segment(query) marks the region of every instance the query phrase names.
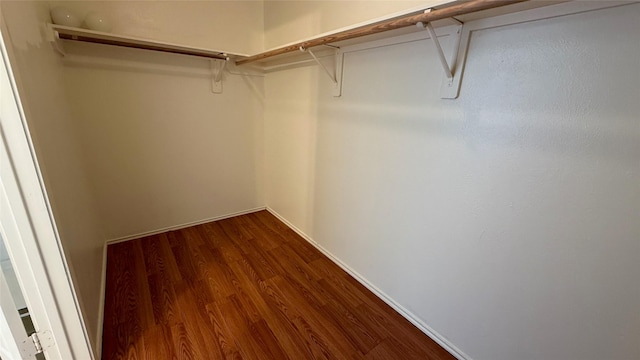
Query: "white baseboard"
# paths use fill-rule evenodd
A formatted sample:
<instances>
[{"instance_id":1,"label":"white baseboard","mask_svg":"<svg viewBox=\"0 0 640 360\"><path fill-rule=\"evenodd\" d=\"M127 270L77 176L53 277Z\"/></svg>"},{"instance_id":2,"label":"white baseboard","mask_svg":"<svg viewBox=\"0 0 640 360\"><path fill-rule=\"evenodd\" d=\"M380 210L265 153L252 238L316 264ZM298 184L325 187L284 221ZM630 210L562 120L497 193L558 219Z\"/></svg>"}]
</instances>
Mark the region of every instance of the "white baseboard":
<instances>
[{"instance_id":1,"label":"white baseboard","mask_svg":"<svg viewBox=\"0 0 640 360\"><path fill-rule=\"evenodd\" d=\"M320 245L314 240L292 224L273 209L267 207L266 210L276 217L304 239L315 247L336 264L373 293L433 340L459 360L471 360L471 358L426 324L415 315L394 300L370 282L364 277L343 262L337 257Z\"/></svg>"},{"instance_id":2,"label":"white baseboard","mask_svg":"<svg viewBox=\"0 0 640 360\"><path fill-rule=\"evenodd\" d=\"M198 225L204 224L210 222L222 220L229 218L247 214L267 209L263 206L255 208L249 209L237 212L209 218L187 223L181 224L159 229L127 236L117 238L105 241L107 245L108 245L140 238L148 236L154 235Z\"/></svg>"}]
</instances>

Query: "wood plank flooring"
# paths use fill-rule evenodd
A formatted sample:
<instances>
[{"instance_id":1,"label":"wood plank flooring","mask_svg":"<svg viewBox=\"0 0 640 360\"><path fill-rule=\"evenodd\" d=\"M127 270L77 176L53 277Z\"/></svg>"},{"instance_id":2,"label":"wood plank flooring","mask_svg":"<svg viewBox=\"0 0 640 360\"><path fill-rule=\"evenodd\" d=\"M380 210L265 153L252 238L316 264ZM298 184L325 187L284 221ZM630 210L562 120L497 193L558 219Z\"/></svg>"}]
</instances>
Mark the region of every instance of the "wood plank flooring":
<instances>
[{"instance_id":1,"label":"wood plank flooring","mask_svg":"<svg viewBox=\"0 0 640 360\"><path fill-rule=\"evenodd\" d=\"M453 357L271 214L263 211L229 219L111 245L108 249L108 259L103 342L103 359L293 359L454 359Z\"/></svg>"}]
</instances>

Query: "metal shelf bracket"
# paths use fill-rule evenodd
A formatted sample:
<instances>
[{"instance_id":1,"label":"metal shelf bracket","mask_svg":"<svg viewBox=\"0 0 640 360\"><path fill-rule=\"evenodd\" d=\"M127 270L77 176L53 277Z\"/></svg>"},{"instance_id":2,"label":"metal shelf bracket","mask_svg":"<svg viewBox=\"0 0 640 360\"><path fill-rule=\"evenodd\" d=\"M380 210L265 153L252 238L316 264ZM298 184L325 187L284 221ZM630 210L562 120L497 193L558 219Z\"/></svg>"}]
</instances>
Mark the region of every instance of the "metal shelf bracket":
<instances>
[{"instance_id":1,"label":"metal shelf bracket","mask_svg":"<svg viewBox=\"0 0 640 360\"><path fill-rule=\"evenodd\" d=\"M328 45L323 45L334 49L334 58L335 62L334 67L334 72L332 73L323 62L321 62L311 49L307 49L301 46L299 49L301 52L305 52L310 54L313 59L324 71L333 83L333 97L341 97L342 83L343 65L344 55L339 47Z\"/></svg>"},{"instance_id":2,"label":"metal shelf bracket","mask_svg":"<svg viewBox=\"0 0 640 360\"><path fill-rule=\"evenodd\" d=\"M445 77L443 80L441 88L441 98L454 99L458 97L459 87L461 80L461 71L457 71L456 66L462 33L463 23L453 18L448 19L456 24L454 31L446 35L452 37L453 41L449 58L445 54L434 28L430 22L426 23L420 22L416 23L417 28L426 29L430 38L434 44L437 52L438 57L443 68ZM424 11L427 13L432 9L428 9ZM464 52L466 52L466 45L464 45Z\"/></svg>"},{"instance_id":3,"label":"metal shelf bracket","mask_svg":"<svg viewBox=\"0 0 640 360\"><path fill-rule=\"evenodd\" d=\"M222 55L225 56L225 59L210 59L211 81L211 85L212 93L219 94L223 92L223 84L222 86L223 73L229 59L226 53Z\"/></svg>"},{"instance_id":4,"label":"metal shelf bracket","mask_svg":"<svg viewBox=\"0 0 640 360\"><path fill-rule=\"evenodd\" d=\"M418 28L426 28L428 32L430 37L434 44L436 48L438 56L446 76L449 80L453 80L453 76L451 68L448 63L445 55L442 48L439 40L438 39L434 29L431 23L427 23L426 25L421 22L417 23Z\"/></svg>"},{"instance_id":5,"label":"metal shelf bracket","mask_svg":"<svg viewBox=\"0 0 640 360\"><path fill-rule=\"evenodd\" d=\"M60 36L59 32L53 29L51 25L52 24L46 24L47 28L45 32L43 33L47 34L47 39L50 44L55 51L62 56L66 56L66 52L61 42Z\"/></svg>"}]
</instances>

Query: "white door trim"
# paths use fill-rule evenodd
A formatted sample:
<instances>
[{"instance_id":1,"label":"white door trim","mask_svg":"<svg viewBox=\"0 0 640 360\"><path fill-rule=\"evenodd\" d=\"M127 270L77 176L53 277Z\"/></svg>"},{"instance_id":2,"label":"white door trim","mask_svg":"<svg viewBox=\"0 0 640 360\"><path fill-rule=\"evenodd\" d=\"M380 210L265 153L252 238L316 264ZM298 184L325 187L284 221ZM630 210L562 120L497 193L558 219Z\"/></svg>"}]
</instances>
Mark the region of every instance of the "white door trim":
<instances>
[{"instance_id":1,"label":"white door trim","mask_svg":"<svg viewBox=\"0 0 640 360\"><path fill-rule=\"evenodd\" d=\"M21 354L19 345L23 340L27 339L27 334L18 313L17 308L10 293L9 287L2 271L0 271L0 358L5 359L21 359Z\"/></svg>"}]
</instances>

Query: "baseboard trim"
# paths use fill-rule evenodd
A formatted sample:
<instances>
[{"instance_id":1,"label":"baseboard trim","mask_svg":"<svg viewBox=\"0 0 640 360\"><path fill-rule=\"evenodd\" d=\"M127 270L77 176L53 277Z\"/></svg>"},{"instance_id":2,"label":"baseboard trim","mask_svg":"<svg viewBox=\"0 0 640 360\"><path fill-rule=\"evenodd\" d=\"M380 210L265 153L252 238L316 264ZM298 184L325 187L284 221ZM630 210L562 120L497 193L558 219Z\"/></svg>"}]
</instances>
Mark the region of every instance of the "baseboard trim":
<instances>
[{"instance_id":1,"label":"baseboard trim","mask_svg":"<svg viewBox=\"0 0 640 360\"><path fill-rule=\"evenodd\" d=\"M471 360L471 358L433 329L427 325L415 315L398 303L385 293L370 282L364 277L340 260L340 259L324 248L309 236L299 229L286 219L271 208L267 206L266 210L284 223L304 239L315 247L337 265L368 289L424 333L459 360Z\"/></svg>"},{"instance_id":2,"label":"baseboard trim","mask_svg":"<svg viewBox=\"0 0 640 360\"><path fill-rule=\"evenodd\" d=\"M127 236L117 238L106 241L107 245L118 243L158 234L165 233L165 232L178 230L189 227L204 224L210 222L222 220L229 218L247 214L259 211L265 210L267 208L264 206L254 208L232 213L187 223L181 224L159 229Z\"/></svg>"}]
</instances>

